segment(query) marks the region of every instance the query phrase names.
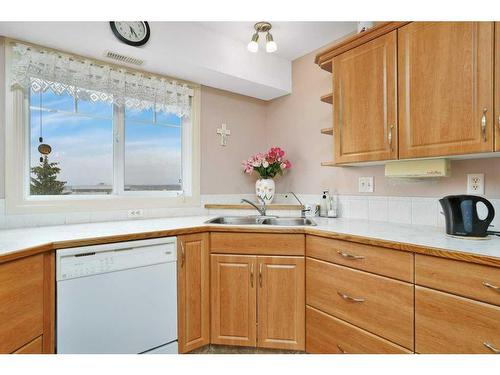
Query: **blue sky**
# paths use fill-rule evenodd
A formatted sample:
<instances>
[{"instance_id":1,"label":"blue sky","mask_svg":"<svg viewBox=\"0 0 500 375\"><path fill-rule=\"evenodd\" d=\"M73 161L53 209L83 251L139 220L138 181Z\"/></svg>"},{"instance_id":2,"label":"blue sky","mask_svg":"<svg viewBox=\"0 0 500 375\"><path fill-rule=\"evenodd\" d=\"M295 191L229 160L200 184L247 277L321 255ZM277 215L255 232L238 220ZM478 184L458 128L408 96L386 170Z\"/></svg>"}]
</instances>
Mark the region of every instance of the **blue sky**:
<instances>
[{"instance_id":1,"label":"blue sky","mask_svg":"<svg viewBox=\"0 0 500 375\"><path fill-rule=\"evenodd\" d=\"M42 95L42 107L54 111L41 111L44 143L51 144L52 152L49 156L49 161L58 162L61 169L60 180L67 181L68 185L93 185L101 183L112 184L113 147L112 106L106 103L78 101L78 115L74 113L74 102L72 97L66 94L56 95L49 91ZM181 133L180 120L177 116L171 114L157 113L157 125L148 124L143 122L152 122L153 114L152 110L134 111L126 110L125 131L125 184L141 185L176 184L181 175L180 166ZM40 156L37 150L40 131L40 111L32 109L30 114L31 134L31 166L38 165ZM40 95L31 93L30 107L40 107ZM175 126L164 126L168 124Z\"/></svg>"}]
</instances>

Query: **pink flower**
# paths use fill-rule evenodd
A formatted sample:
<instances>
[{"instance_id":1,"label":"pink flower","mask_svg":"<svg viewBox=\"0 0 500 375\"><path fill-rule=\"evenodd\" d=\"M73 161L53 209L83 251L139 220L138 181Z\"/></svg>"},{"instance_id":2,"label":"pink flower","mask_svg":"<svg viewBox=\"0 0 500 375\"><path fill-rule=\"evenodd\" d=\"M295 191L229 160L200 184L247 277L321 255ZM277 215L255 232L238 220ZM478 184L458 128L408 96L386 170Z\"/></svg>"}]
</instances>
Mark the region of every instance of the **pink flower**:
<instances>
[{"instance_id":1,"label":"pink flower","mask_svg":"<svg viewBox=\"0 0 500 375\"><path fill-rule=\"evenodd\" d=\"M282 170L290 169L291 167L291 162L287 160L286 160L282 162L280 166Z\"/></svg>"}]
</instances>

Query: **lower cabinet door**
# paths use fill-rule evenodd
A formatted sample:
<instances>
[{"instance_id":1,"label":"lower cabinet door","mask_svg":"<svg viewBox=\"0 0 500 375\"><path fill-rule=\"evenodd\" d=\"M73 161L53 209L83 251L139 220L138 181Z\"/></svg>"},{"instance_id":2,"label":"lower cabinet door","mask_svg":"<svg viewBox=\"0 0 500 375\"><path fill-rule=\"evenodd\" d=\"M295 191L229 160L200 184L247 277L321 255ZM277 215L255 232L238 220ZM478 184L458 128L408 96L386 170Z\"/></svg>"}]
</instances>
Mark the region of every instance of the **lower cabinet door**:
<instances>
[{"instance_id":1,"label":"lower cabinet door","mask_svg":"<svg viewBox=\"0 0 500 375\"><path fill-rule=\"evenodd\" d=\"M0 354L11 353L24 346L44 333L44 284L45 280L44 263L44 254L39 254L0 264Z\"/></svg>"},{"instance_id":2,"label":"lower cabinet door","mask_svg":"<svg viewBox=\"0 0 500 375\"><path fill-rule=\"evenodd\" d=\"M211 255L211 309L212 313L211 320L211 343L218 344L246 346L256 346L256 282L257 256L231 255Z\"/></svg>"},{"instance_id":3,"label":"lower cabinet door","mask_svg":"<svg viewBox=\"0 0 500 375\"><path fill-rule=\"evenodd\" d=\"M43 352L42 343L43 345L42 337L44 336L40 336L35 339L17 350L12 354L42 354Z\"/></svg>"},{"instance_id":4,"label":"lower cabinet door","mask_svg":"<svg viewBox=\"0 0 500 375\"><path fill-rule=\"evenodd\" d=\"M179 353L185 353L208 344L210 339L209 331L210 329L209 320L210 314L209 305L209 262L208 233L201 233L188 235L178 236L178 260L177 264L178 270L178 339Z\"/></svg>"},{"instance_id":5,"label":"lower cabinet door","mask_svg":"<svg viewBox=\"0 0 500 375\"><path fill-rule=\"evenodd\" d=\"M258 326L258 347L294 350L305 350L305 290L304 257L286 257L276 256L266 257L258 256L259 271L258 282L258 314L257 318Z\"/></svg>"},{"instance_id":6,"label":"lower cabinet door","mask_svg":"<svg viewBox=\"0 0 500 375\"><path fill-rule=\"evenodd\" d=\"M415 349L417 353L428 354L440 353L447 354L476 354L500 353L500 307L417 286L415 290Z\"/></svg>"},{"instance_id":7,"label":"lower cabinet door","mask_svg":"<svg viewBox=\"0 0 500 375\"><path fill-rule=\"evenodd\" d=\"M412 352L391 342L370 333L348 323L327 314L311 307L307 305L306 310L306 352L316 354L408 354Z\"/></svg>"}]
</instances>

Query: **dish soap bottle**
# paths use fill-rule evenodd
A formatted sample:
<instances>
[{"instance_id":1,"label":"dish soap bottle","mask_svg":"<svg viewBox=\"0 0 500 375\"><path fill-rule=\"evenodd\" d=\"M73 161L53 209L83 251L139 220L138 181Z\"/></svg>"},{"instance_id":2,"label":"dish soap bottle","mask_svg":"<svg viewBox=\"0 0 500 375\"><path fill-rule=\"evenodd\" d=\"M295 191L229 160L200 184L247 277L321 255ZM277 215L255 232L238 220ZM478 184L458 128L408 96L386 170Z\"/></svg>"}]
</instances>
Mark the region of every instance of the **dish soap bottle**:
<instances>
[{"instance_id":1,"label":"dish soap bottle","mask_svg":"<svg viewBox=\"0 0 500 375\"><path fill-rule=\"evenodd\" d=\"M328 213L328 207L330 199L329 190L324 190L322 196L320 203L320 216L323 217L327 217Z\"/></svg>"}]
</instances>

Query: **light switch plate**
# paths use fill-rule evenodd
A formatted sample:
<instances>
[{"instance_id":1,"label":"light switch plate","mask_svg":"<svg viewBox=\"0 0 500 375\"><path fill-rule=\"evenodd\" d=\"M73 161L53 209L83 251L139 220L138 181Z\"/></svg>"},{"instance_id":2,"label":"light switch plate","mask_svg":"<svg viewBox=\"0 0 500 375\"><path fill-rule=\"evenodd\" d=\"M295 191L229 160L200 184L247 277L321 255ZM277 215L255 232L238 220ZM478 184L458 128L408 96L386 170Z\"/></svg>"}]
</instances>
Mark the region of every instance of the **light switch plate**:
<instances>
[{"instance_id":1,"label":"light switch plate","mask_svg":"<svg viewBox=\"0 0 500 375\"><path fill-rule=\"evenodd\" d=\"M484 195L484 174L467 174L467 194L478 195Z\"/></svg>"},{"instance_id":2,"label":"light switch plate","mask_svg":"<svg viewBox=\"0 0 500 375\"><path fill-rule=\"evenodd\" d=\"M359 177L358 180L358 192L363 193L370 193L374 192L374 181L373 177Z\"/></svg>"}]
</instances>

